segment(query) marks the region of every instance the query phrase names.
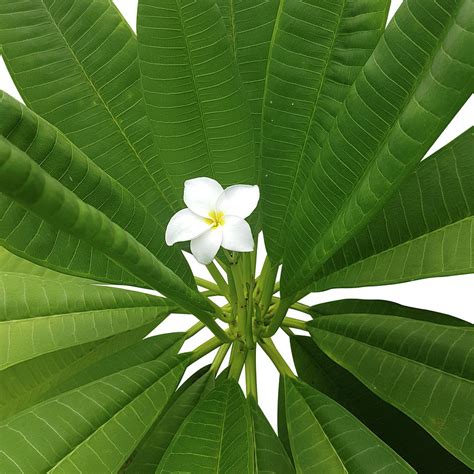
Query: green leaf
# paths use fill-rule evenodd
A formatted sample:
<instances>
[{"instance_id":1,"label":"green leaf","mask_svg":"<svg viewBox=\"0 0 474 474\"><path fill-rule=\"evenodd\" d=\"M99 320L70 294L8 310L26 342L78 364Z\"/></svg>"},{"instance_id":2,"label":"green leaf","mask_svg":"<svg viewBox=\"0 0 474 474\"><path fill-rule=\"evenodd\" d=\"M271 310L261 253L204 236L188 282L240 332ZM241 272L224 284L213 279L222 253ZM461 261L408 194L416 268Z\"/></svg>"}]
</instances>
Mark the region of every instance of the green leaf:
<instances>
[{"instance_id":1,"label":"green leaf","mask_svg":"<svg viewBox=\"0 0 474 474\"><path fill-rule=\"evenodd\" d=\"M159 321L103 339L70 347L41 355L10 367L0 372L0 421L46 398L45 394L54 387L61 384L62 380L67 380L75 374L93 364L98 363L109 355L129 346L142 339L154 329Z\"/></svg>"},{"instance_id":2,"label":"green leaf","mask_svg":"<svg viewBox=\"0 0 474 474\"><path fill-rule=\"evenodd\" d=\"M0 135L7 137L9 142L24 152L47 172L86 203L99 209L115 223L123 228L145 246L166 265L173 268L175 272L190 285L194 285L192 274L181 252L166 245L164 237L166 221L161 221L153 216L130 191L103 171L54 127L8 95L0 92L0 112L2 119L0 126ZM115 263L86 243L74 238L51 225L47 225L39 218L3 195L0 199L0 243L23 257L57 270L113 283L138 285L142 284L137 278L125 272Z\"/></svg>"},{"instance_id":3,"label":"green leaf","mask_svg":"<svg viewBox=\"0 0 474 474\"><path fill-rule=\"evenodd\" d=\"M472 323L447 314L411 307L401 305L390 301L380 300L371 300L348 299L344 300L338 300L320 304L310 307L309 312L313 318L331 315L369 314L382 315L390 315L423 321L446 325L471 327Z\"/></svg>"},{"instance_id":4,"label":"green leaf","mask_svg":"<svg viewBox=\"0 0 474 474\"><path fill-rule=\"evenodd\" d=\"M14 416L0 426L0 436L2 440L2 451L0 455L0 471L5 472L116 472L163 409L183 374L187 360L180 357L171 357L145 363L108 376L39 404Z\"/></svg>"},{"instance_id":5,"label":"green leaf","mask_svg":"<svg viewBox=\"0 0 474 474\"><path fill-rule=\"evenodd\" d=\"M123 472L144 474L155 472L165 452L182 424L199 402L202 399L214 388L215 380L212 373L208 372L208 367L194 375L183 384L170 401L169 407L156 422L153 428L137 449L131 461Z\"/></svg>"},{"instance_id":6,"label":"green leaf","mask_svg":"<svg viewBox=\"0 0 474 474\"><path fill-rule=\"evenodd\" d=\"M324 354L309 337L296 336L291 338L291 344L293 359L299 377L305 382L334 400L349 411L393 449L418 472L438 472L461 473L467 474L471 471L441 446L423 429L416 423L397 409L374 394L355 377Z\"/></svg>"},{"instance_id":7,"label":"green leaf","mask_svg":"<svg viewBox=\"0 0 474 474\"><path fill-rule=\"evenodd\" d=\"M87 384L94 381L116 372L160 358L177 355L184 341L183 337L184 333L168 333L160 335L154 336L141 340L122 349L98 361L72 376L63 382L54 386L54 388L45 394L41 399L46 399Z\"/></svg>"},{"instance_id":8,"label":"green leaf","mask_svg":"<svg viewBox=\"0 0 474 474\"><path fill-rule=\"evenodd\" d=\"M0 311L0 368L3 369L47 353L98 340L153 323L157 325L176 307L165 299L141 293L91 284L80 280L76 282L71 281L47 280L37 276L11 273L0 273L0 290L3 296Z\"/></svg>"},{"instance_id":9,"label":"green leaf","mask_svg":"<svg viewBox=\"0 0 474 474\"><path fill-rule=\"evenodd\" d=\"M361 314L320 316L308 325L311 335L318 346L331 358L354 375L377 395L403 412L423 427L445 448L472 469L474 465L474 430L471 422L473 414L472 403L474 395L474 328L449 326L390 315Z\"/></svg>"},{"instance_id":10,"label":"green leaf","mask_svg":"<svg viewBox=\"0 0 474 474\"><path fill-rule=\"evenodd\" d=\"M90 244L153 288L169 297L204 321L213 332L225 341L227 337L214 320L213 314L214 310L210 303L196 291L190 288L175 274L158 260L152 253L125 231L107 218L103 213L78 199L76 195L56 181L24 153L0 136L0 191L21 204L50 224Z\"/></svg>"},{"instance_id":11,"label":"green leaf","mask_svg":"<svg viewBox=\"0 0 474 474\"><path fill-rule=\"evenodd\" d=\"M474 272L474 250L472 244L474 237L474 162L471 157L474 146L474 128L471 128L437 153L422 161L415 172L404 181L400 188L368 226L342 247L322 268L315 277L315 288L319 291L334 287L346 287L389 284L416 279Z\"/></svg>"},{"instance_id":12,"label":"green leaf","mask_svg":"<svg viewBox=\"0 0 474 474\"><path fill-rule=\"evenodd\" d=\"M184 180L205 175L215 179L225 186L240 183L254 184L256 180L254 146L250 110L246 101L234 56L227 37L225 25L218 8L213 0L191 1L162 0L158 5L154 0L139 0L137 25L140 63L145 100L163 164L176 190L182 191Z\"/></svg>"},{"instance_id":13,"label":"green leaf","mask_svg":"<svg viewBox=\"0 0 474 474\"><path fill-rule=\"evenodd\" d=\"M6 65L21 95L28 106L58 128L90 158L141 201L151 214L166 223L181 200L181 195L176 196L161 165L148 119L141 89L136 37L111 1L95 0L83 0L63 2L52 0L5 0L0 3L0 40Z\"/></svg>"},{"instance_id":14,"label":"green leaf","mask_svg":"<svg viewBox=\"0 0 474 474\"><path fill-rule=\"evenodd\" d=\"M410 472L415 472L409 465L344 408L330 398L300 381L284 377L284 383L285 387L286 413L290 443L297 472L322 472L326 473L357 472L373 472L382 471L391 473Z\"/></svg>"},{"instance_id":15,"label":"green leaf","mask_svg":"<svg viewBox=\"0 0 474 474\"><path fill-rule=\"evenodd\" d=\"M253 125L257 173L257 183L261 184L261 135L263 100L269 50L280 0L218 0L217 2L225 23L229 39L235 55L243 86L251 111Z\"/></svg>"},{"instance_id":16,"label":"green leaf","mask_svg":"<svg viewBox=\"0 0 474 474\"><path fill-rule=\"evenodd\" d=\"M321 147L352 84L375 47L384 29L390 2L386 0L372 0L349 2L344 0L303 2L291 0L281 0L271 42L263 100L262 134L261 151L263 168L262 173L262 211L266 248L274 264L281 261L295 209L313 164L318 157Z\"/></svg>"},{"instance_id":17,"label":"green leaf","mask_svg":"<svg viewBox=\"0 0 474 474\"><path fill-rule=\"evenodd\" d=\"M273 473L290 474L296 472L280 440L273 430L270 424L256 402L251 399L248 400L252 417L255 452L255 472L262 473Z\"/></svg>"},{"instance_id":18,"label":"green leaf","mask_svg":"<svg viewBox=\"0 0 474 474\"><path fill-rule=\"evenodd\" d=\"M282 279L282 295L288 298L309 284L313 276L340 247L362 230L388 200L405 177L409 175L471 93L474 86L474 57L471 53L474 46L474 11L469 0L451 0L441 4L420 0L407 0L401 5L377 46L348 93L343 106L315 161L292 222L291 236L286 247Z\"/></svg>"},{"instance_id":19,"label":"green leaf","mask_svg":"<svg viewBox=\"0 0 474 474\"><path fill-rule=\"evenodd\" d=\"M181 426L167 450L163 456L156 472L221 472L254 473L254 455L253 451L251 418L250 411L244 396L237 383L230 379L220 384L201 401L197 405Z\"/></svg>"}]
</instances>

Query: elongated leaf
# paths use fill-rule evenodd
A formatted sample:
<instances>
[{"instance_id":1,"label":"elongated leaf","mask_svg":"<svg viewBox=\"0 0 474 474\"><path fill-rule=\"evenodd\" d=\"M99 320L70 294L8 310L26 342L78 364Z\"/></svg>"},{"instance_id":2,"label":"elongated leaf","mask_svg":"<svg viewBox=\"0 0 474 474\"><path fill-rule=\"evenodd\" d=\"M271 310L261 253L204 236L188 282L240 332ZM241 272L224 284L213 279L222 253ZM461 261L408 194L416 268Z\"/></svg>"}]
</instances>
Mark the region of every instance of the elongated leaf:
<instances>
[{"instance_id":1,"label":"elongated leaf","mask_svg":"<svg viewBox=\"0 0 474 474\"><path fill-rule=\"evenodd\" d=\"M255 451L255 471L259 473L273 473L290 474L296 472L281 442L263 413L256 402L251 399L248 401L252 417Z\"/></svg>"},{"instance_id":2,"label":"elongated leaf","mask_svg":"<svg viewBox=\"0 0 474 474\"><path fill-rule=\"evenodd\" d=\"M2 296L2 304L0 308L0 368L3 369L46 353L98 340L152 323L159 324L169 312L176 308L165 299L131 291L95 285L84 282L46 280L41 277L10 273L2 273L0 277L0 289Z\"/></svg>"},{"instance_id":3,"label":"elongated leaf","mask_svg":"<svg viewBox=\"0 0 474 474\"><path fill-rule=\"evenodd\" d=\"M280 0L218 0L217 3L225 22L228 36L235 55L245 93L250 106L253 124L257 173L257 182L261 184L261 135L263 100L265 82L268 66L268 56L276 18Z\"/></svg>"},{"instance_id":4,"label":"elongated leaf","mask_svg":"<svg viewBox=\"0 0 474 474\"><path fill-rule=\"evenodd\" d=\"M334 400L348 410L393 449L418 472L444 472L469 474L470 470L441 446L423 429L416 423L397 409L374 394L355 377L324 354L309 337L296 336L291 339L292 356L299 376L302 380Z\"/></svg>"},{"instance_id":5,"label":"elongated leaf","mask_svg":"<svg viewBox=\"0 0 474 474\"><path fill-rule=\"evenodd\" d=\"M98 363L109 355L129 346L142 339L156 327L159 321L103 339L70 347L41 355L5 369L0 372L0 420L5 419L22 410L31 406L41 400L48 398L45 394L65 380L91 365Z\"/></svg>"},{"instance_id":6,"label":"elongated leaf","mask_svg":"<svg viewBox=\"0 0 474 474\"><path fill-rule=\"evenodd\" d=\"M154 426L146 438L137 449L134 457L123 472L142 474L155 472L165 452L182 424L186 418L201 400L214 388L215 382L214 376L209 372L207 366L207 370L200 371L197 375L192 377L190 381L186 381L175 394L170 402L170 406L156 422Z\"/></svg>"},{"instance_id":7,"label":"elongated leaf","mask_svg":"<svg viewBox=\"0 0 474 474\"><path fill-rule=\"evenodd\" d=\"M0 427L2 450L0 454L0 468L2 472L114 472L118 469L162 410L181 377L186 365L186 359L173 357L145 363L114 374L37 405L11 418Z\"/></svg>"},{"instance_id":8,"label":"elongated leaf","mask_svg":"<svg viewBox=\"0 0 474 474\"><path fill-rule=\"evenodd\" d=\"M235 381L230 379L218 385L194 409L181 426L164 455L156 472L225 472L254 473L254 460L250 411L243 394Z\"/></svg>"},{"instance_id":9,"label":"elongated leaf","mask_svg":"<svg viewBox=\"0 0 474 474\"><path fill-rule=\"evenodd\" d=\"M226 33L226 29L217 6L213 0L190 1L161 0L158 5L154 0L139 0L137 25L142 82L148 112L160 151L162 162L176 189L181 192L184 180L200 176L208 176L215 179L225 186L238 183L256 183L252 122L235 61Z\"/></svg>"},{"instance_id":10,"label":"elongated leaf","mask_svg":"<svg viewBox=\"0 0 474 474\"><path fill-rule=\"evenodd\" d=\"M314 340L325 353L355 376L377 395L409 416L424 428L445 448L472 469L474 465L474 432L471 421L474 415L472 401L474 394L474 329L470 327L456 327L392 316L368 314L320 316L308 325Z\"/></svg>"},{"instance_id":11,"label":"elongated leaf","mask_svg":"<svg viewBox=\"0 0 474 474\"><path fill-rule=\"evenodd\" d=\"M389 4L388 0L371 0L348 2L344 0L303 2L292 0L281 0L271 44L264 93L264 103L261 150L263 168L262 197L263 223L267 252L274 263L281 261L294 211L312 166L353 82L375 47L385 26Z\"/></svg>"},{"instance_id":12,"label":"elongated leaf","mask_svg":"<svg viewBox=\"0 0 474 474\"><path fill-rule=\"evenodd\" d=\"M409 465L345 409L326 395L297 380L284 379L285 388L286 411L289 439L297 472L324 472L330 473L373 472L382 471L390 473L415 472Z\"/></svg>"},{"instance_id":13,"label":"elongated leaf","mask_svg":"<svg viewBox=\"0 0 474 474\"><path fill-rule=\"evenodd\" d=\"M59 131L27 108L6 94L0 92L0 112L2 119L0 126L0 135L7 137L8 141L26 153L48 173L85 202L99 209L114 222L123 228L151 251L166 265L170 267L190 285L193 281L190 270L181 252L166 245L164 235L167 221L161 221L151 214L131 192L97 166ZM14 251L43 265L89 277L120 284L141 284L136 278L126 273L112 261L86 243L74 238L52 226L46 224L40 219L6 197L0 197L0 242Z\"/></svg>"},{"instance_id":14,"label":"elongated leaf","mask_svg":"<svg viewBox=\"0 0 474 474\"><path fill-rule=\"evenodd\" d=\"M390 301L380 300L370 300L348 299L333 301L313 306L308 310L313 318L330 315L355 314L391 315L400 317L446 325L471 327L473 325L469 322L447 314L411 307L401 305Z\"/></svg>"},{"instance_id":15,"label":"elongated leaf","mask_svg":"<svg viewBox=\"0 0 474 474\"><path fill-rule=\"evenodd\" d=\"M315 277L317 290L341 286L345 287L387 284L422 278L474 272L474 188L472 184L474 177L474 161L472 157L474 146L474 128L471 128L437 153L421 162L415 173L407 178L400 188L369 225L346 244L326 263Z\"/></svg>"},{"instance_id":16,"label":"elongated leaf","mask_svg":"<svg viewBox=\"0 0 474 474\"><path fill-rule=\"evenodd\" d=\"M148 250L125 231L111 221L101 212L79 200L74 194L52 178L26 155L0 136L0 191L17 201L50 224L54 223L58 228L85 241L111 258L156 290L160 291L206 322L215 333L225 339L225 335L208 311L213 312L212 305L196 291L189 288L179 277L166 267Z\"/></svg>"},{"instance_id":17,"label":"elongated leaf","mask_svg":"<svg viewBox=\"0 0 474 474\"><path fill-rule=\"evenodd\" d=\"M177 355L183 343L183 333L168 333L147 338L140 341L110 355L84 369L47 392L41 399L47 399L57 395L76 388L125 369L145 363L160 358Z\"/></svg>"},{"instance_id":18,"label":"elongated leaf","mask_svg":"<svg viewBox=\"0 0 474 474\"><path fill-rule=\"evenodd\" d=\"M470 0L449 0L442 4L421 0L406 0L398 10L370 58L354 83L313 167L293 220L291 234L286 250L282 279L282 295L293 295L308 284L323 263L368 223L387 201L428 150L443 129L471 94L474 84L472 49L474 45L474 14Z\"/></svg>"},{"instance_id":19,"label":"elongated leaf","mask_svg":"<svg viewBox=\"0 0 474 474\"><path fill-rule=\"evenodd\" d=\"M6 65L20 93L28 106L62 131L97 164L139 199L155 217L167 221L180 199L176 196L160 163L144 104L141 89L136 40L131 29L110 1L96 0L61 1L47 0L5 0L0 3L0 40Z\"/></svg>"}]
</instances>

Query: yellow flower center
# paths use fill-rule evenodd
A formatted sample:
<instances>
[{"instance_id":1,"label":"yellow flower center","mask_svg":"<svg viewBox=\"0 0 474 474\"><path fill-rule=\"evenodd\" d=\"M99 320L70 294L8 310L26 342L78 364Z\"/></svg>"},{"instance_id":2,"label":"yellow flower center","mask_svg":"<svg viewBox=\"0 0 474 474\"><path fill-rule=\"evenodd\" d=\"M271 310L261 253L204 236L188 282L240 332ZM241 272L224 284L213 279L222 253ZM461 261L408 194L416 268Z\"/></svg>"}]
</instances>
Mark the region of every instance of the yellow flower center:
<instances>
[{"instance_id":1,"label":"yellow flower center","mask_svg":"<svg viewBox=\"0 0 474 474\"><path fill-rule=\"evenodd\" d=\"M208 218L205 218L206 223L210 225L212 229L214 229L222 225L224 225L224 213L220 211L211 211Z\"/></svg>"}]
</instances>

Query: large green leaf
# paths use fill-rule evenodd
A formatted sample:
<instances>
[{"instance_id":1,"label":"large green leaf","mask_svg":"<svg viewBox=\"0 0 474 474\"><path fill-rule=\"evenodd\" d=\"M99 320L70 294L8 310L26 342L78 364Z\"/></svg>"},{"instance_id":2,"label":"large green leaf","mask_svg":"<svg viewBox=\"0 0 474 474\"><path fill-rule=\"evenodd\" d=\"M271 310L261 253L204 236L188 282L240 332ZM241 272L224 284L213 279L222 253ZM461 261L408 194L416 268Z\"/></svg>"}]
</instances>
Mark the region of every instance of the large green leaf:
<instances>
[{"instance_id":1,"label":"large green leaf","mask_svg":"<svg viewBox=\"0 0 474 474\"><path fill-rule=\"evenodd\" d=\"M125 231L107 218L103 213L80 200L76 195L56 181L23 152L0 136L0 191L15 200L50 224L88 243L93 247L99 250L150 286L172 299L204 321L216 334L225 340L226 336L214 320L213 314L214 310L210 303L196 291L190 288L174 273L160 262L152 253Z\"/></svg>"},{"instance_id":2,"label":"large green leaf","mask_svg":"<svg viewBox=\"0 0 474 474\"><path fill-rule=\"evenodd\" d=\"M200 176L206 176L216 179L224 186L240 183L254 184L256 180L252 122L235 59L227 37L225 25L218 8L213 0L191 1L161 0L158 5L155 0L139 0L137 25L140 63L145 100L163 164L177 190L182 190L184 180Z\"/></svg>"},{"instance_id":3,"label":"large green leaf","mask_svg":"<svg viewBox=\"0 0 474 474\"><path fill-rule=\"evenodd\" d=\"M183 374L187 361L181 357L171 357L145 363L108 376L39 404L12 417L0 426L0 436L2 440L2 450L0 454L0 472L116 472L126 459L163 409Z\"/></svg>"},{"instance_id":4,"label":"large green leaf","mask_svg":"<svg viewBox=\"0 0 474 474\"><path fill-rule=\"evenodd\" d=\"M2 420L46 398L45 394L66 380L70 379L73 375L94 364L99 363L103 359L125 347L129 346L142 339L154 329L159 322L158 320L149 324L107 338L70 347L41 355L5 369L0 372L0 419Z\"/></svg>"},{"instance_id":5,"label":"large green leaf","mask_svg":"<svg viewBox=\"0 0 474 474\"><path fill-rule=\"evenodd\" d=\"M281 261L295 208L303 189L309 173L350 87L375 47L385 26L389 4L389 0L362 0L357 2L317 0L306 2L294 0L281 0L272 38L264 89L264 106L262 122L262 206L266 248L273 263Z\"/></svg>"},{"instance_id":6,"label":"large green leaf","mask_svg":"<svg viewBox=\"0 0 474 474\"><path fill-rule=\"evenodd\" d=\"M443 325L390 315L362 314L334 315L318 317L308 325L313 339L322 350L340 365L348 370L377 395L409 416L424 428L444 447L472 469L474 465L474 429L471 422L474 415L472 400L474 396L474 328Z\"/></svg>"},{"instance_id":7,"label":"large green leaf","mask_svg":"<svg viewBox=\"0 0 474 474\"><path fill-rule=\"evenodd\" d=\"M21 95L28 106L63 132L97 164L139 199L155 217L167 221L181 198L176 196L161 165L146 112L141 89L136 39L131 29L110 1L98 0L67 0L59 2L52 0L3 0L0 4L0 43L6 65Z\"/></svg>"},{"instance_id":8,"label":"large green leaf","mask_svg":"<svg viewBox=\"0 0 474 474\"><path fill-rule=\"evenodd\" d=\"M297 472L350 473L354 472L369 473L381 471L389 473L415 472L409 465L344 408L322 393L300 381L285 378L285 405L289 439Z\"/></svg>"},{"instance_id":9,"label":"large green leaf","mask_svg":"<svg viewBox=\"0 0 474 474\"><path fill-rule=\"evenodd\" d=\"M102 339L152 323L158 324L176 307L165 299L131 291L95 285L80 280L76 282L71 281L47 280L37 276L11 273L0 273L0 291L3 296L0 311L0 368L3 369L43 354Z\"/></svg>"},{"instance_id":10,"label":"large green leaf","mask_svg":"<svg viewBox=\"0 0 474 474\"><path fill-rule=\"evenodd\" d=\"M122 349L92 364L60 383L56 385L41 398L47 399L70 390L77 388L116 372L160 358L177 355L184 341L183 337L184 333L168 333L160 335L154 336L141 340Z\"/></svg>"},{"instance_id":11,"label":"large green leaf","mask_svg":"<svg viewBox=\"0 0 474 474\"><path fill-rule=\"evenodd\" d=\"M437 153L421 162L416 171L405 180L400 188L369 225L341 248L322 268L315 277L315 287L318 291L333 287L361 286L387 284L422 278L474 272L474 249L472 245L474 237L474 162L472 158L474 147L474 128L471 128Z\"/></svg>"},{"instance_id":12,"label":"large green leaf","mask_svg":"<svg viewBox=\"0 0 474 474\"><path fill-rule=\"evenodd\" d=\"M214 374L210 372L208 367L195 374L183 384L170 401L170 406L155 423L155 425L144 440L138 447L131 460L123 472L142 474L155 472L165 452L182 424L201 399L205 397L214 387L215 383Z\"/></svg>"},{"instance_id":13,"label":"large green leaf","mask_svg":"<svg viewBox=\"0 0 474 474\"><path fill-rule=\"evenodd\" d=\"M257 182L261 184L261 134L263 99L267 69L268 56L276 18L280 0L218 0L217 3L225 22L229 39L235 55L245 93L250 107L253 124L257 173Z\"/></svg>"},{"instance_id":14,"label":"large green leaf","mask_svg":"<svg viewBox=\"0 0 474 474\"><path fill-rule=\"evenodd\" d=\"M243 394L236 382L230 379L217 385L194 409L181 426L167 450L163 456L156 472L219 472L254 473L254 458L252 434L252 425L250 411Z\"/></svg>"},{"instance_id":15,"label":"large green leaf","mask_svg":"<svg viewBox=\"0 0 474 474\"><path fill-rule=\"evenodd\" d=\"M290 474L296 472L287 454L283 445L258 405L252 398L248 400L252 417L254 441L255 453L255 472L260 473Z\"/></svg>"},{"instance_id":16,"label":"large green leaf","mask_svg":"<svg viewBox=\"0 0 474 474\"><path fill-rule=\"evenodd\" d=\"M289 298L308 284L324 262L369 222L388 200L406 176L411 172L471 93L474 86L474 57L471 53L474 46L474 12L470 0L448 0L441 4L425 0L407 0L401 5L376 48L349 91L342 108L315 161L292 222L291 236L285 251L282 279L282 295Z\"/></svg>"},{"instance_id":17,"label":"large green leaf","mask_svg":"<svg viewBox=\"0 0 474 474\"><path fill-rule=\"evenodd\" d=\"M90 160L60 132L33 112L6 94L0 92L0 112L2 119L0 126L0 135L7 137L9 142L26 153L48 173L85 202L99 209L114 222L123 228L190 284L193 280L190 270L181 252L166 245L164 237L166 221L157 220L130 191L102 170ZM139 280L123 271L119 266L85 242L76 239L52 226L46 224L38 217L29 212L3 195L0 199L0 243L17 253L36 262L59 270L120 284L140 284Z\"/></svg>"},{"instance_id":18,"label":"large green leaf","mask_svg":"<svg viewBox=\"0 0 474 474\"><path fill-rule=\"evenodd\" d=\"M389 315L446 325L459 326L473 326L470 322L447 314L401 305L392 301L378 300L347 299L327 302L310 307L309 312L313 318L330 315L370 314L381 315Z\"/></svg>"},{"instance_id":19,"label":"large green leaf","mask_svg":"<svg viewBox=\"0 0 474 474\"><path fill-rule=\"evenodd\" d=\"M424 430L416 423L397 409L374 394L355 377L333 361L317 347L310 337L296 336L291 339L292 355L298 375L302 380L334 400L348 410L393 449L414 468L419 472L423 473L440 472L466 474L472 472L467 467L453 456L440 445Z\"/></svg>"}]
</instances>

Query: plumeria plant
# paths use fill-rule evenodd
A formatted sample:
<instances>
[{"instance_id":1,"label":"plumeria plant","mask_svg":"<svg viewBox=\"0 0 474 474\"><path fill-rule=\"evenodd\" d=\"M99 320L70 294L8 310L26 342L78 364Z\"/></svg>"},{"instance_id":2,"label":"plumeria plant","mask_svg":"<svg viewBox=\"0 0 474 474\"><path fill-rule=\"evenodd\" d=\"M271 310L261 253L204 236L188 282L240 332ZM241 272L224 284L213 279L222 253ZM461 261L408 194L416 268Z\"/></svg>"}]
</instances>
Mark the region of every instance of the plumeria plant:
<instances>
[{"instance_id":1,"label":"plumeria plant","mask_svg":"<svg viewBox=\"0 0 474 474\"><path fill-rule=\"evenodd\" d=\"M300 298L321 290L401 283L416 279L473 273L474 267L474 140L472 127L431 156L423 159L444 128L468 99L474 87L474 8L472 0L405 0L387 26L389 0L139 0L136 35L110 0L0 0L0 45L3 59L23 101L0 92L0 473L213 472L246 473L466 473L474 470L474 330L472 324L453 316L378 300L343 300L307 307ZM279 371L278 430L272 428L258 405L256 348L261 347ZM197 322L186 332L147 336L171 314L194 314ZM271 338L281 328L290 339L296 374ZM213 281L194 277L182 251L190 252L208 269ZM213 335L189 353L181 345L206 327ZM257 236L262 232L267 255L261 271L256 271ZM194 363L212 352L213 363L196 371Z\"/></svg>"}]
</instances>

